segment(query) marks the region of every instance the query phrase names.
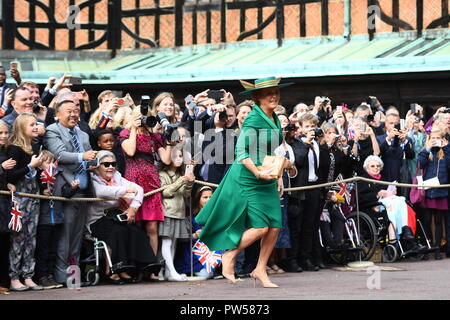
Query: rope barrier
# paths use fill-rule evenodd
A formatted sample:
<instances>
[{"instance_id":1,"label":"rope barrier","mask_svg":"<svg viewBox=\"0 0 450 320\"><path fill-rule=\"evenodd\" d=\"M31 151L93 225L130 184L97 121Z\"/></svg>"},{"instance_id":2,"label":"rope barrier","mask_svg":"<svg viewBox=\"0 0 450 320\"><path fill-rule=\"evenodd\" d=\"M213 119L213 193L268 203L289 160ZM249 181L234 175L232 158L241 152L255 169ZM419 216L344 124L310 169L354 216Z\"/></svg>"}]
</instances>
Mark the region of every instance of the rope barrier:
<instances>
[{"instance_id":1,"label":"rope barrier","mask_svg":"<svg viewBox=\"0 0 450 320\"><path fill-rule=\"evenodd\" d=\"M351 182L360 181L372 182L373 183L385 185L392 185L402 187L437 188L450 188L450 184L439 185L435 186L426 186L415 184L410 184L389 182L377 180L357 176L355 177L332 182L308 186L289 188L284 189L285 192L292 191L299 191L317 188L321 188L343 183L347 183ZM82 201L87 202L106 201L115 200L110 198L69 198L53 196L48 196L36 194L31 194L18 192L14 192L15 196L34 198L45 200L70 201ZM163 191L172 185L172 184L159 188L151 191L144 194L144 198ZM215 188L219 187L217 184L209 183L204 181L196 180L195 179L194 183ZM7 195L11 195L11 191L4 191L0 190L0 194Z\"/></svg>"}]
</instances>

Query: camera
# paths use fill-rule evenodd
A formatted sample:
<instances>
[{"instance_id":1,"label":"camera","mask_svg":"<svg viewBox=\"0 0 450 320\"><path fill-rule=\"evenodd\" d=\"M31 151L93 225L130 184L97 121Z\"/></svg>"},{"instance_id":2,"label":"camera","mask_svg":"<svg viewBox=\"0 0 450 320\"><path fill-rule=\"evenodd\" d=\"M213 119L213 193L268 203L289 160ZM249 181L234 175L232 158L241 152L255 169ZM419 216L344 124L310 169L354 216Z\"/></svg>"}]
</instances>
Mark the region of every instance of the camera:
<instances>
[{"instance_id":1,"label":"camera","mask_svg":"<svg viewBox=\"0 0 450 320\"><path fill-rule=\"evenodd\" d=\"M211 98L215 100L216 102L216 104L220 102L224 95L223 91L217 90L209 90L208 93L208 98Z\"/></svg>"},{"instance_id":2,"label":"camera","mask_svg":"<svg viewBox=\"0 0 450 320\"><path fill-rule=\"evenodd\" d=\"M150 97L147 95L145 95L141 97L140 107L142 116L141 117L141 127L145 127L144 126L152 128L157 124L157 120L156 117L152 116L147 116L150 102Z\"/></svg>"},{"instance_id":3,"label":"camera","mask_svg":"<svg viewBox=\"0 0 450 320\"><path fill-rule=\"evenodd\" d=\"M320 97L322 98L322 105L327 105L330 101L330 99L328 97L324 96Z\"/></svg>"},{"instance_id":4,"label":"camera","mask_svg":"<svg viewBox=\"0 0 450 320\"><path fill-rule=\"evenodd\" d=\"M224 112L219 112L219 116L218 117L219 121L224 123L227 122L228 118L228 116L226 112L227 111L222 111Z\"/></svg>"},{"instance_id":5,"label":"camera","mask_svg":"<svg viewBox=\"0 0 450 320\"><path fill-rule=\"evenodd\" d=\"M374 115L370 114L366 116L365 119L368 123L373 122L374 120Z\"/></svg>"},{"instance_id":6,"label":"camera","mask_svg":"<svg viewBox=\"0 0 450 320\"><path fill-rule=\"evenodd\" d=\"M295 125L293 124L289 124L283 129L288 132L295 131L296 129Z\"/></svg>"},{"instance_id":7,"label":"camera","mask_svg":"<svg viewBox=\"0 0 450 320\"><path fill-rule=\"evenodd\" d=\"M163 128L164 132L164 136L167 141L175 142L179 142L180 141L180 137L177 130L178 126L178 124L170 124L164 112L159 112L157 115L156 119L158 123L160 123Z\"/></svg>"},{"instance_id":8,"label":"camera","mask_svg":"<svg viewBox=\"0 0 450 320\"><path fill-rule=\"evenodd\" d=\"M319 128L314 128L316 129L313 129L315 136L316 140L318 138L320 138L324 136L324 134L323 130Z\"/></svg>"},{"instance_id":9,"label":"camera","mask_svg":"<svg viewBox=\"0 0 450 320\"><path fill-rule=\"evenodd\" d=\"M394 128L398 130L399 132L401 130L401 126L400 123L396 123L394 126Z\"/></svg>"}]
</instances>

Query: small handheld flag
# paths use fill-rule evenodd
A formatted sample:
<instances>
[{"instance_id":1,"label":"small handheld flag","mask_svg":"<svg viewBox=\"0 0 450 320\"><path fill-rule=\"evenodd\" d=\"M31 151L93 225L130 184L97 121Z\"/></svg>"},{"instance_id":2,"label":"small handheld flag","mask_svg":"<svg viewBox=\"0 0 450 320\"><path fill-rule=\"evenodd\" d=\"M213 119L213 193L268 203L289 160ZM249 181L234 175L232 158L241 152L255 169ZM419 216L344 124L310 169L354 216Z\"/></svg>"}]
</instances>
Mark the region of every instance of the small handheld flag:
<instances>
[{"instance_id":1,"label":"small handheld flag","mask_svg":"<svg viewBox=\"0 0 450 320\"><path fill-rule=\"evenodd\" d=\"M206 269L208 273L212 272L215 268L221 261L221 254L217 251L211 251L204 243L199 240L195 243L195 244L193 248L193 252L200 262Z\"/></svg>"},{"instance_id":2,"label":"small handheld flag","mask_svg":"<svg viewBox=\"0 0 450 320\"><path fill-rule=\"evenodd\" d=\"M22 214L19 210L19 205L14 196L14 194L12 194L12 204L11 215L12 215L9 225L8 223L8 228L16 232L20 231L22 227L22 223L21 220L23 215Z\"/></svg>"}]
</instances>

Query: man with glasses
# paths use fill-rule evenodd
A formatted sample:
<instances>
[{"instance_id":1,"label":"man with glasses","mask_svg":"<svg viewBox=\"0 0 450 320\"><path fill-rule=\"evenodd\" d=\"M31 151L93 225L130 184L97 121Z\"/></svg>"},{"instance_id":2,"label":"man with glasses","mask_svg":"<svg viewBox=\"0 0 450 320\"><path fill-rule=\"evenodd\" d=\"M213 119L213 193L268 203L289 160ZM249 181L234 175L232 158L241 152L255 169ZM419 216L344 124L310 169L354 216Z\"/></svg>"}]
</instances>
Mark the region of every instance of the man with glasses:
<instances>
[{"instance_id":1,"label":"man with glasses","mask_svg":"<svg viewBox=\"0 0 450 320\"><path fill-rule=\"evenodd\" d=\"M55 111L59 121L49 126L43 141L46 148L53 153L58 161L58 170L60 171L56 178L54 196L61 196L62 186L66 184L71 184L75 181L79 182L73 197L76 198L88 197L92 196L90 177L88 172L89 162L95 160L97 152L92 150L89 140L89 136L78 128L77 124L79 120L80 110L72 100L63 100L57 104ZM77 265L80 252L83 230L86 218L86 204L83 202L71 202L67 201L62 203L62 209L64 213L64 225L62 235L58 245L56 262L55 267L55 280L60 283L65 283L68 277L67 268L69 265Z\"/></svg>"}]
</instances>

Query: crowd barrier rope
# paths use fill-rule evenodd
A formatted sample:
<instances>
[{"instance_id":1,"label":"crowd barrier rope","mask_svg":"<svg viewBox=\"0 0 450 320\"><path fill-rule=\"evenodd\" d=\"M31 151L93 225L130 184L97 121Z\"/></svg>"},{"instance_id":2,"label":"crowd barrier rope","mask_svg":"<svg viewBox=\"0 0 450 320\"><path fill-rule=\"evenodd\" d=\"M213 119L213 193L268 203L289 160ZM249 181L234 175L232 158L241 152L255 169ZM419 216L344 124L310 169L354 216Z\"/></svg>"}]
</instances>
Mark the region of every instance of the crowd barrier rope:
<instances>
[{"instance_id":1,"label":"crowd barrier rope","mask_svg":"<svg viewBox=\"0 0 450 320\"><path fill-rule=\"evenodd\" d=\"M284 189L285 192L306 190L308 189L321 188L344 183L348 183L360 181L372 182L373 183L385 185L391 185L401 187L409 187L428 188L426 189L435 188L450 188L450 184L446 184L433 186L426 186L415 184L410 184L393 182L389 182L377 180L356 176L355 177L327 183L299 187L287 188ZM53 196L48 196L36 194L23 193L19 192L14 192L15 196L23 197L27 197L41 199L45 200L64 201L82 201L86 202L107 201L114 200L110 198L69 198ZM172 184L151 191L144 194L144 197L147 197L163 191L167 188L171 186ZM206 181L195 180L194 183L215 188L219 186L216 184L205 182ZM11 195L11 191L4 191L0 190L0 194L7 195Z\"/></svg>"}]
</instances>

